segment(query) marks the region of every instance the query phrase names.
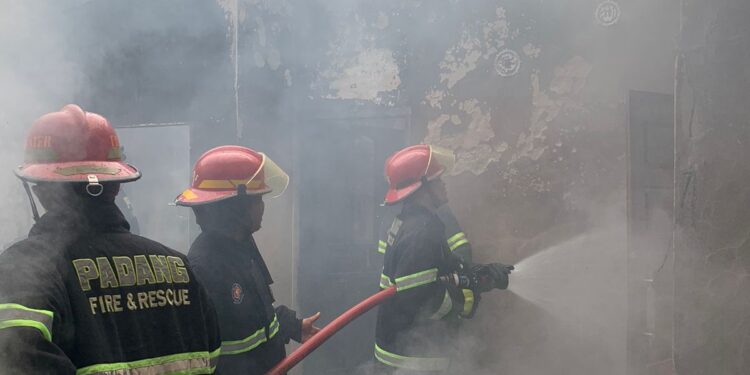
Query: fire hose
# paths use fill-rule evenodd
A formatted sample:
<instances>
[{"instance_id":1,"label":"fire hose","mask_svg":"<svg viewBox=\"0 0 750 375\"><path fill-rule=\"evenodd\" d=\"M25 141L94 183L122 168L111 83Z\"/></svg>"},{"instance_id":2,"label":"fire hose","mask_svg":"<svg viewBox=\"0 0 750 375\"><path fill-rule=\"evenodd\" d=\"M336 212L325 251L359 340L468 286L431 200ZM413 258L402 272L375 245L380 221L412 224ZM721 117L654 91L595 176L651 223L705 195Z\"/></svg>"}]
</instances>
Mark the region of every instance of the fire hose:
<instances>
[{"instance_id":1,"label":"fire hose","mask_svg":"<svg viewBox=\"0 0 750 375\"><path fill-rule=\"evenodd\" d=\"M396 294L396 286L391 286L373 295L354 306L332 321L324 327L318 332L265 374L268 375L283 375L297 364L336 333L355 319L379 304Z\"/></svg>"}]
</instances>

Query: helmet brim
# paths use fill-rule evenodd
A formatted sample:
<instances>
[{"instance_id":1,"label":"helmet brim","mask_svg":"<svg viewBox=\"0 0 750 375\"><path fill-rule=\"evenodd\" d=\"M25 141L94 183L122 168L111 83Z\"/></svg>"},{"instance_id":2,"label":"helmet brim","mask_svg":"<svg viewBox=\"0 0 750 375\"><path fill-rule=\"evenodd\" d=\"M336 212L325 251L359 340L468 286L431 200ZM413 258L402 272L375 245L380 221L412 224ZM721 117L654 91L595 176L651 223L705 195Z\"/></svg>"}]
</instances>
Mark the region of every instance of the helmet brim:
<instances>
[{"instance_id":1,"label":"helmet brim","mask_svg":"<svg viewBox=\"0 0 750 375\"><path fill-rule=\"evenodd\" d=\"M190 207L214 203L237 196L238 194L237 190L208 190L193 188L188 188L179 195L175 200L175 204L179 206ZM251 193L248 192L248 196L256 195L256 196L268 194L272 191L270 189L263 191L254 191Z\"/></svg>"},{"instance_id":2,"label":"helmet brim","mask_svg":"<svg viewBox=\"0 0 750 375\"><path fill-rule=\"evenodd\" d=\"M118 161L77 161L73 162L25 164L15 168L14 173L21 179L30 182L89 182L88 176L95 175L99 182L120 182L122 183L134 181L141 177L140 171L131 165Z\"/></svg>"}]
</instances>

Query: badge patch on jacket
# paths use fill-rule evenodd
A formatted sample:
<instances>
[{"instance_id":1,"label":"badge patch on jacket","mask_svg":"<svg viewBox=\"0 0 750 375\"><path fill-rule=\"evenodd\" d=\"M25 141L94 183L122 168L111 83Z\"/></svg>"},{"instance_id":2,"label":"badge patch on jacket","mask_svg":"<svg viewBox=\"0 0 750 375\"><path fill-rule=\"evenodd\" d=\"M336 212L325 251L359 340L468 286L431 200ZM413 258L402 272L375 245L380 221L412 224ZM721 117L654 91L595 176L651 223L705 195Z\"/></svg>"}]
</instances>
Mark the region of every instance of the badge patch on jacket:
<instances>
[{"instance_id":1,"label":"badge patch on jacket","mask_svg":"<svg viewBox=\"0 0 750 375\"><path fill-rule=\"evenodd\" d=\"M238 283L234 283L232 286L231 294L232 298L234 304L240 304L242 301L244 296L244 292L242 288Z\"/></svg>"}]
</instances>

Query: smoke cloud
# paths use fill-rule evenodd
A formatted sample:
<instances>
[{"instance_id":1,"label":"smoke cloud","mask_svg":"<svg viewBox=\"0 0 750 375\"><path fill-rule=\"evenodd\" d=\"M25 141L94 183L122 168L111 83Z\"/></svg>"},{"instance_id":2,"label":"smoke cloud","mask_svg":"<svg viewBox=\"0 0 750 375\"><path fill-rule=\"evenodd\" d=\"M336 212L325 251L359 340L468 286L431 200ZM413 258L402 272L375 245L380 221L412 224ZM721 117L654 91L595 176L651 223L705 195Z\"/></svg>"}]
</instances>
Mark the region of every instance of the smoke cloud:
<instances>
[{"instance_id":1,"label":"smoke cloud","mask_svg":"<svg viewBox=\"0 0 750 375\"><path fill-rule=\"evenodd\" d=\"M597 18L598 1L540 1L446 0L424 1L277 0L157 1L4 1L0 18L0 217L0 245L6 246L25 236L32 222L26 195L11 170L22 161L25 132L36 117L73 102L109 118L119 131L129 162L143 169L144 179L124 186L141 233L185 253L197 230L189 210L168 205L189 183L192 164L201 153L220 144L242 144L265 152L292 176L290 188L283 197L269 202L258 242L276 281L274 288L278 302L309 310L326 303L321 321L328 321L376 289L382 258L374 253L377 243L375 208L383 193L382 165L386 155L408 144L429 142L453 149L458 157L456 169L446 179L453 209L474 248L476 262L517 263L509 291L487 293L474 320L464 323L455 373L497 374L625 374L627 349L627 136L627 90L671 92L674 37L679 16L678 1L621 1L617 20ZM350 328L364 337L340 336L328 343L335 351L352 350L347 362L367 373L371 359L373 312ZM340 363L323 356L324 346L304 373L320 368L346 373Z\"/></svg>"}]
</instances>

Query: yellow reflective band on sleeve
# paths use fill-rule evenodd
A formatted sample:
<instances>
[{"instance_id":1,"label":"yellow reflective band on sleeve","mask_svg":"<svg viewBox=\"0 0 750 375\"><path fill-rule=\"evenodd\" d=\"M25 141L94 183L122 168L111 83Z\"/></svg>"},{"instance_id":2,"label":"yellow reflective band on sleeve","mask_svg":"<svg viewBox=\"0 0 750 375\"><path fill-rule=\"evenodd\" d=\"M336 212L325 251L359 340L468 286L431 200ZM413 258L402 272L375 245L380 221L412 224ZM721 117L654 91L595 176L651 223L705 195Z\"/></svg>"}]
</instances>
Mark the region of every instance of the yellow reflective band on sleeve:
<instances>
[{"instance_id":1,"label":"yellow reflective band on sleeve","mask_svg":"<svg viewBox=\"0 0 750 375\"><path fill-rule=\"evenodd\" d=\"M462 289L463 294L464 298L464 303L463 310L461 314L461 315L468 316L471 314L474 306L474 300L475 300L473 291L469 289Z\"/></svg>"},{"instance_id":2,"label":"yellow reflective band on sleeve","mask_svg":"<svg viewBox=\"0 0 750 375\"><path fill-rule=\"evenodd\" d=\"M447 242L451 251L453 251L459 247L463 245L468 243L468 240L464 232L459 232L448 238Z\"/></svg>"},{"instance_id":3,"label":"yellow reflective band on sleeve","mask_svg":"<svg viewBox=\"0 0 750 375\"><path fill-rule=\"evenodd\" d=\"M268 327L268 337L266 334L266 327L260 328L250 335L243 339L231 341L223 341L221 344L221 355L233 355L247 352L252 350L271 339L277 334L280 328L280 325L276 315Z\"/></svg>"},{"instance_id":4,"label":"yellow reflective band on sleeve","mask_svg":"<svg viewBox=\"0 0 750 375\"><path fill-rule=\"evenodd\" d=\"M16 327L25 327L36 328L49 341L53 340L51 335L54 313L51 311L31 308L18 304L8 303L6 304L0 304L0 329Z\"/></svg>"},{"instance_id":5,"label":"yellow reflective band on sleeve","mask_svg":"<svg viewBox=\"0 0 750 375\"><path fill-rule=\"evenodd\" d=\"M449 246L451 251L454 251L461 246L468 243L468 241L467 239L463 239Z\"/></svg>"},{"instance_id":6,"label":"yellow reflective band on sleeve","mask_svg":"<svg viewBox=\"0 0 750 375\"><path fill-rule=\"evenodd\" d=\"M465 233L463 232L458 232L447 239L447 243L450 244L452 244L462 239L465 239L466 237Z\"/></svg>"},{"instance_id":7,"label":"yellow reflective band on sleeve","mask_svg":"<svg viewBox=\"0 0 750 375\"><path fill-rule=\"evenodd\" d=\"M26 327L35 328L40 331L46 340L51 341L52 339L51 334L47 327L43 324L37 321L31 320L24 320L19 319L15 320L7 320L0 322L0 329L3 329L17 327Z\"/></svg>"},{"instance_id":8,"label":"yellow reflective band on sleeve","mask_svg":"<svg viewBox=\"0 0 750 375\"><path fill-rule=\"evenodd\" d=\"M397 292L403 291L427 284L435 282L437 279L438 269L436 268L423 271L413 274L400 277L395 279L395 283Z\"/></svg>"},{"instance_id":9,"label":"yellow reflective band on sleeve","mask_svg":"<svg viewBox=\"0 0 750 375\"><path fill-rule=\"evenodd\" d=\"M447 369L450 363L447 358L435 357L408 357L388 352L384 350L376 344L374 353L377 360L387 365L394 367L418 371L439 371Z\"/></svg>"},{"instance_id":10,"label":"yellow reflective band on sleeve","mask_svg":"<svg viewBox=\"0 0 750 375\"><path fill-rule=\"evenodd\" d=\"M442 303L438 310L430 317L430 319L437 320L441 319L447 315L451 311L453 306L451 296L446 289Z\"/></svg>"},{"instance_id":11,"label":"yellow reflective band on sleeve","mask_svg":"<svg viewBox=\"0 0 750 375\"><path fill-rule=\"evenodd\" d=\"M387 243L384 241L380 240L378 244L378 253L383 254L385 254L387 249Z\"/></svg>"},{"instance_id":12,"label":"yellow reflective band on sleeve","mask_svg":"<svg viewBox=\"0 0 750 375\"><path fill-rule=\"evenodd\" d=\"M393 285L390 278L386 275L385 274L381 274L380 279L380 288L382 289L386 289L391 286Z\"/></svg>"},{"instance_id":13,"label":"yellow reflective band on sleeve","mask_svg":"<svg viewBox=\"0 0 750 375\"><path fill-rule=\"evenodd\" d=\"M212 374L215 370L217 359L220 352L220 348L212 352L197 352L183 353L128 362L101 364L89 366L77 370L76 375L133 375L156 374L164 375L201 374Z\"/></svg>"}]
</instances>

